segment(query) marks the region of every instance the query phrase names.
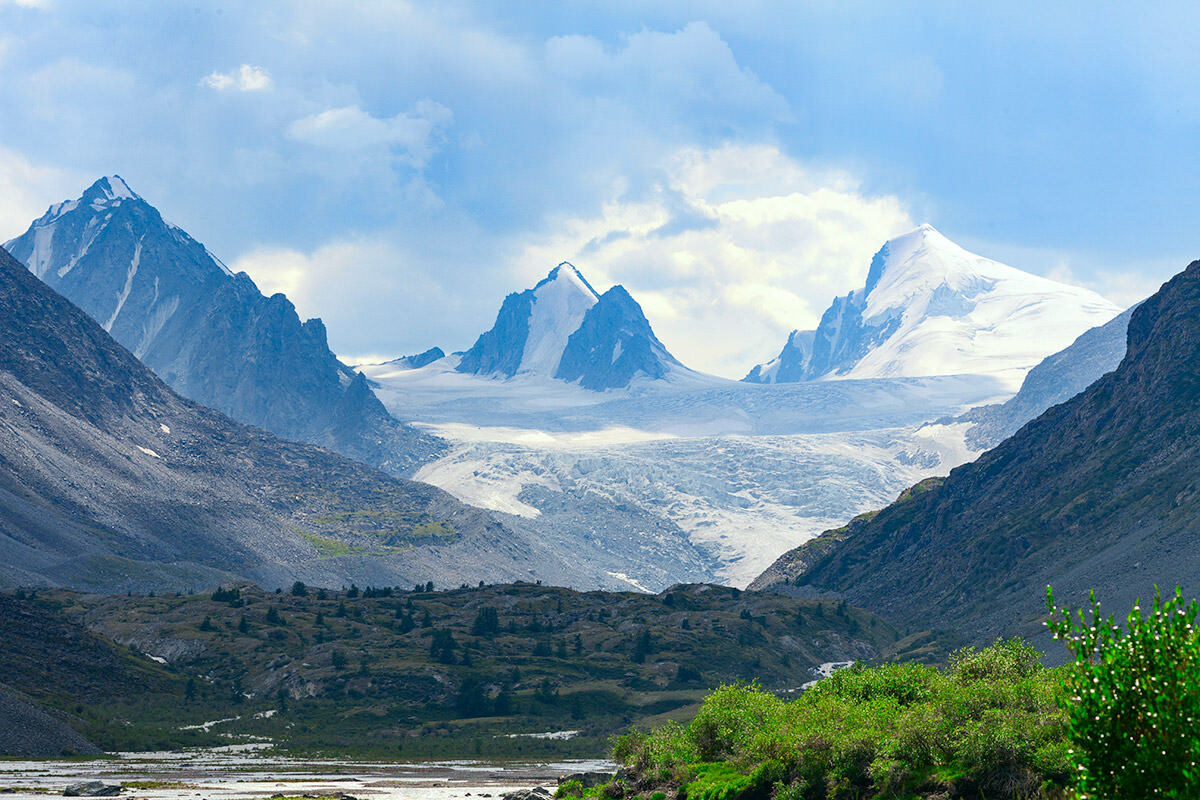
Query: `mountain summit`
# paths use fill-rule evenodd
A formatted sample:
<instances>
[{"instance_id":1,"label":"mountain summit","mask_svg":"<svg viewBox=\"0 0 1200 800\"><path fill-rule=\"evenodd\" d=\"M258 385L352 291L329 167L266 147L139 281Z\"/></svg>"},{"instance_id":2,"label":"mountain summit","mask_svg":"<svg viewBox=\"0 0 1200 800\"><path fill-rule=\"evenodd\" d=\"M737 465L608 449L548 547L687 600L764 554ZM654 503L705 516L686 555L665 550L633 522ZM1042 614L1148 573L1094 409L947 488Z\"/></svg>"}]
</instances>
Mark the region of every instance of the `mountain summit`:
<instances>
[{"instance_id":1,"label":"mountain summit","mask_svg":"<svg viewBox=\"0 0 1200 800\"><path fill-rule=\"evenodd\" d=\"M793 331L779 357L753 368L744 380L759 383L782 383L817 379L903 377L958 374L998 374L1028 370L1046 356L1069 345L1079 334L1116 316L1120 309L1092 291L1045 279L966 251L927 224L887 242L873 257L864 288L835 299L814 331Z\"/></svg>"},{"instance_id":2,"label":"mountain summit","mask_svg":"<svg viewBox=\"0 0 1200 800\"><path fill-rule=\"evenodd\" d=\"M480 336L472 347L464 353L456 368L459 372L505 378L523 373L553 377L594 390L626 387L636 378L663 379L674 369L684 369L655 335L640 306L624 288L617 285L600 296L575 266L563 261L531 289L507 296L492 328Z\"/></svg>"},{"instance_id":3,"label":"mountain summit","mask_svg":"<svg viewBox=\"0 0 1200 800\"><path fill-rule=\"evenodd\" d=\"M22 235L4 247L46 283L76 304L180 394L286 438L316 443L400 475L438 448L437 442L393 420L363 380L329 351L324 324L317 318L302 322L290 301L282 294L264 297L246 273L235 274L185 231L167 221L117 175L98 179L77 199L55 204Z\"/></svg>"},{"instance_id":4,"label":"mountain summit","mask_svg":"<svg viewBox=\"0 0 1200 800\"><path fill-rule=\"evenodd\" d=\"M1044 588L1050 583L1061 600L1073 606L1085 601L1090 588L1118 609L1153 595L1154 586L1181 586L1188 597L1200 590L1196 557L1200 531L1200 355L1200 261L1194 262L1129 314L1126 351L1118 366L1074 397L1050 408L979 459L904 492L891 506L828 532L781 557L751 588L789 585L841 594L846 600L905 624L954 626L982 642L994 636L1042 631Z\"/></svg>"}]
</instances>

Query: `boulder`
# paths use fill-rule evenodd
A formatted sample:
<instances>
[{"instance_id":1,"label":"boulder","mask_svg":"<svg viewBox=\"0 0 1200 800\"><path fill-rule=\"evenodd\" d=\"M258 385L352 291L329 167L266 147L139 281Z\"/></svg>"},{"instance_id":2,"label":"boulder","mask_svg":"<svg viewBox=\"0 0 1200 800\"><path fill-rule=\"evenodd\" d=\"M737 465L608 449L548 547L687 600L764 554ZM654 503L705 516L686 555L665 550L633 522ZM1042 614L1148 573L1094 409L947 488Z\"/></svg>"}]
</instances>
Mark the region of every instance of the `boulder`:
<instances>
[{"instance_id":1,"label":"boulder","mask_svg":"<svg viewBox=\"0 0 1200 800\"><path fill-rule=\"evenodd\" d=\"M558 783L561 784L572 781L578 781L584 789L600 786L606 784L615 777L615 773L599 771L585 771L562 776L558 779Z\"/></svg>"},{"instance_id":2,"label":"boulder","mask_svg":"<svg viewBox=\"0 0 1200 800\"><path fill-rule=\"evenodd\" d=\"M532 789L522 789L509 792L502 795L502 800L550 800L553 794L543 787L539 786Z\"/></svg>"},{"instance_id":3,"label":"boulder","mask_svg":"<svg viewBox=\"0 0 1200 800\"><path fill-rule=\"evenodd\" d=\"M70 797L110 797L119 795L122 787L117 784L107 784L101 781L91 781L71 784L63 790L63 796Z\"/></svg>"}]
</instances>

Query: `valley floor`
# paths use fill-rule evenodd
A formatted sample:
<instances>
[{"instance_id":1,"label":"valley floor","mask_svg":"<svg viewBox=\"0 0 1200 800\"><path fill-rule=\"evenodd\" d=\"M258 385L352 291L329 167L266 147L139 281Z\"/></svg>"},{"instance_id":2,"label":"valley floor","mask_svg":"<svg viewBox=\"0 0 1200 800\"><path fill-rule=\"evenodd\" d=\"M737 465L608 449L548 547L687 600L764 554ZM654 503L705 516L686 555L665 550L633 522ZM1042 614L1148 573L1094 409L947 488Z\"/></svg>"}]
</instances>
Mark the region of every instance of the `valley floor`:
<instances>
[{"instance_id":1,"label":"valley floor","mask_svg":"<svg viewBox=\"0 0 1200 800\"><path fill-rule=\"evenodd\" d=\"M333 758L292 758L274 754L260 746L242 746L155 753L123 753L111 758L80 761L0 761L0 793L18 800L36 800L50 796L61 796L65 787L76 782L100 781L110 785L123 785L122 797L144 800L183 800L201 796L207 800L261 800L265 798L343 798L349 796L362 800L456 800L468 797L498 797L505 792L541 785L553 790L559 776L584 771L611 770L616 767L606 760L452 761L393 763L358 761Z\"/></svg>"}]
</instances>

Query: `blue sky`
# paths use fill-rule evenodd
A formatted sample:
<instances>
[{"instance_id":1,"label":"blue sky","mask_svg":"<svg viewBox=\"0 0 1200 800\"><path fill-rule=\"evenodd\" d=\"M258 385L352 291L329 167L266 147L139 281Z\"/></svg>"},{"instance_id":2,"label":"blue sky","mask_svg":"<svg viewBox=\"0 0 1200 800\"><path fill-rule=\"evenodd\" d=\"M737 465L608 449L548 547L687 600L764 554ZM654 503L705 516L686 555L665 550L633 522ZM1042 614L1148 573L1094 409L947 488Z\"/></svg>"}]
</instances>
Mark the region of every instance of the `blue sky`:
<instances>
[{"instance_id":1,"label":"blue sky","mask_svg":"<svg viewBox=\"0 0 1200 800\"><path fill-rule=\"evenodd\" d=\"M832 297L862 283L870 255L887 237L926 221L970 249L1030 271L1088 285L1123 305L1145 295L1195 256L1200 165L1200 53L1190 40L1200 9L1177 3L1125 10L1080 3L783 3L633 2L413 3L0 1L0 239L15 236L51 202L75 195L100 174L118 173L160 210L268 290L285 290L303 314L325 318L334 350L351 357L466 347L491 322L503 294L532 284L561 259L574 261L600 290L621 281L638 297L666 344L690 365L735 377L776 353L790 328L811 326Z\"/></svg>"}]
</instances>

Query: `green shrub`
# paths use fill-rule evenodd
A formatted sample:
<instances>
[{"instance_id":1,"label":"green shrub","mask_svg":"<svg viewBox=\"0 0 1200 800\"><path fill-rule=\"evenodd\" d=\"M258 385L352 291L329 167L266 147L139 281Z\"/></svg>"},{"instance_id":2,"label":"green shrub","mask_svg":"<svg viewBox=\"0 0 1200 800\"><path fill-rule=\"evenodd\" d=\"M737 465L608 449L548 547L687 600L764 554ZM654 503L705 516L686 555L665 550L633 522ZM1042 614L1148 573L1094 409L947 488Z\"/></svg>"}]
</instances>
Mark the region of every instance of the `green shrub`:
<instances>
[{"instance_id":1,"label":"green shrub","mask_svg":"<svg viewBox=\"0 0 1200 800\"><path fill-rule=\"evenodd\" d=\"M946 670L913 664L854 667L838 671L789 703L754 686L725 686L708 696L690 724L668 723L648 733L634 732L615 740L614 759L626 765L639 789L674 787L691 800L794 800L912 796L933 786L990 798L1034 797L1044 780L1065 787L1068 771L1063 713L1058 706L1059 678L1041 666L1027 644L1013 639L979 651L961 650Z\"/></svg>"},{"instance_id":2,"label":"green shrub","mask_svg":"<svg viewBox=\"0 0 1200 800\"><path fill-rule=\"evenodd\" d=\"M1071 757L1075 765L1080 798L1111 800L1200 797L1200 644L1194 622L1199 608L1195 601L1185 604L1180 589L1164 603L1157 592L1150 615L1144 617L1136 604L1128 616L1124 632L1115 625L1111 616L1103 618L1093 593L1089 618L1080 610L1074 619L1066 609L1056 609L1049 586L1046 603L1052 614L1048 624L1056 639L1063 641L1075 659L1066 676L1061 701L1067 717Z\"/></svg>"}]
</instances>

